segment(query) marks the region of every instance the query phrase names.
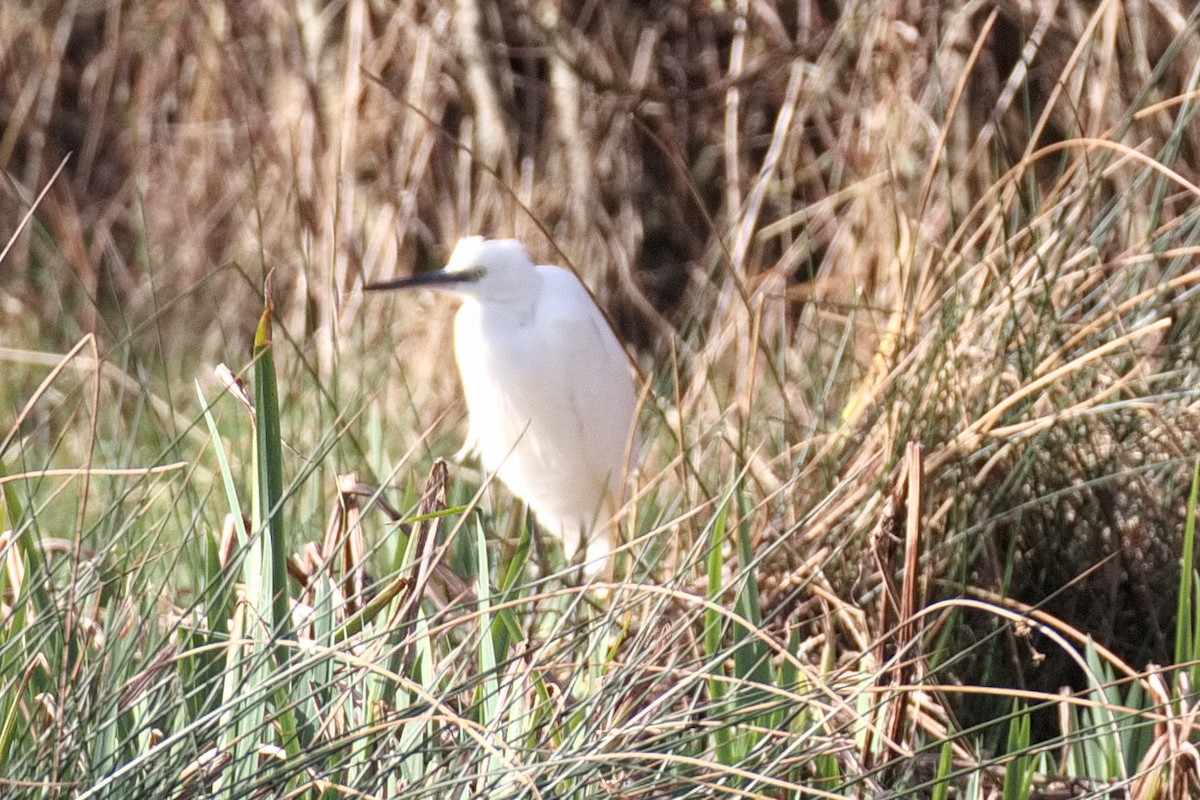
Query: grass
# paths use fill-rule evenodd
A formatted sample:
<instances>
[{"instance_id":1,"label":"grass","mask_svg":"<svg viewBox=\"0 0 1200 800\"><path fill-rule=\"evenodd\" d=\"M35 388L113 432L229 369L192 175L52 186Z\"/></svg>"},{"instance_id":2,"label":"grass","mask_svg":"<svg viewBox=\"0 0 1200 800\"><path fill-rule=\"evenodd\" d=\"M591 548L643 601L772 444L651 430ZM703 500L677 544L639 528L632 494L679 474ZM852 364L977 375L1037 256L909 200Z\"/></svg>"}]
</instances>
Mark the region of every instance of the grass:
<instances>
[{"instance_id":1,"label":"grass","mask_svg":"<svg viewBox=\"0 0 1200 800\"><path fill-rule=\"evenodd\" d=\"M1186 797L1196 791L1197 585L1193 571L1196 496L1197 75L1196 20L1169 3L1130 2L908 13L885 3L658 7L613 2L537 15L516 4L346 4L330 10L10 3L0 8L0 195L4 417L0 418L0 795L7 797L968 797ZM460 233L519 234L539 258L575 266L634 348L647 392L614 576L588 584L529 528L523 508L468 464L446 463L464 428L449 348L449 310L425 297L365 300L358 282L438 263Z\"/></svg>"}]
</instances>

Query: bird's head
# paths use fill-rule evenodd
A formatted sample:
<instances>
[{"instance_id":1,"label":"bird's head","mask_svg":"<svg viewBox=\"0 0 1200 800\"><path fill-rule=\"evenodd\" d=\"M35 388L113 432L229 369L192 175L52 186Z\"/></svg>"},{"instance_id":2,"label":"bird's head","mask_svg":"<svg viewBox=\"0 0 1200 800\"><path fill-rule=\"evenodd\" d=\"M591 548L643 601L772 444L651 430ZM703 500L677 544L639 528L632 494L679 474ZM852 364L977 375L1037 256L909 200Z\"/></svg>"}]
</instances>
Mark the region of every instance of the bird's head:
<instances>
[{"instance_id":1,"label":"bird's head","mask_svg":"<svg viewBox=\"0 0 1200 800\"><path fill-rule=\"evenodd\" d=\"M380 290L427 286L448 291L465 298L472 298L481 302L497 302L517 308L529 306L536 302L541 277L522 243L516 239L492 240L479 236L468 236L458 240L445 269L367 285L366 290Z\"/></svg>"},{"instance_id":2,"label":"bird's head","mask_svg":"<svg viewBox=\"0 0 1200 800\"><path fill-rule=\"evenodd\" d=\"M530 301L535 297L540 281L540 277L523 244L515 239L491 240L478 236L470 236L458 240L443 273L458 279L448 287L457 293L484 301L490 300L501 302Z\"/></svg>"}]
</instances>

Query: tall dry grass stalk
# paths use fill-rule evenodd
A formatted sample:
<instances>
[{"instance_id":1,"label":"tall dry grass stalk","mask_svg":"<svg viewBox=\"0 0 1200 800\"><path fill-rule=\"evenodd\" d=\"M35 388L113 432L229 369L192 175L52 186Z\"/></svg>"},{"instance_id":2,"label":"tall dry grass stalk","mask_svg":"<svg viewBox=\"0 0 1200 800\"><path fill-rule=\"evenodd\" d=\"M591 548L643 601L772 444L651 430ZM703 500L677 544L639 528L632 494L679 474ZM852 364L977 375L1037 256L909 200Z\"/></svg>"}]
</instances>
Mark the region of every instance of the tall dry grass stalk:
<instances>
[{"instance_id":1,"label":"tall dry grass stalk","mask_svg":"<svg viewBox=\"0 0 1200 800\"><path fill-rule=\"evenodd\" d=\"M678 549L701 539L712 503L725 483L744 473L753 491L735 515L752 528L777 620L794 624L815 597L870 604L885 590L885 575L867 557L909 441L925 445L925 504L927 597L982 585L1038 600L1100 561L1064 614L1103 588L1119 607L1166 624L1158 583L1173 585L1179 469L1194 450L1194 254L1200 129L1193 122L1200 49L1186 4L1161 0L943 5L903 2L594 3L500 2L133 4L7 3L0 8L0 225L11 232L63 158L69 161L0 267L5 338L59 350L89 331L127 371L187 378L222 360L244 364L266 274L273 271L278 318L303 367L327 385L322 419L340 419L346 396L370 396L397 442L418 442L456 401L446 311L423 300L367 304L357 289L362 276L389 276L439 263L459 234L520 235L539 258L576 267L638 349L658 410L638 481L642 497L685 518L669 528ZM326 429L317 425L293 432L300 453ZM1018 554L1019 575L1004 573L1007 551Z\"/></svg>"}]
</instances>

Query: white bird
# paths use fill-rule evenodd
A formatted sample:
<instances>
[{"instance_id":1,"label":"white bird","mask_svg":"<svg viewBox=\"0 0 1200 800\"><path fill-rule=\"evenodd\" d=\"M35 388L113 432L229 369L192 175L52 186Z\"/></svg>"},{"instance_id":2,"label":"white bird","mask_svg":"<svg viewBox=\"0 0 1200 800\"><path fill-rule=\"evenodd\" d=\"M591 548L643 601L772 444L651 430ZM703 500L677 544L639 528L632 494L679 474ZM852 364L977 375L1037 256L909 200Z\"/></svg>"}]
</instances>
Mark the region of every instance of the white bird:
<instances>
[{"instance_id":1,"label":"white bird","mask_svg":"<svg viewBox=\"0 0 1200 800\"><path fill-rule=\"evenodd\" d=\"M629 359L604 317L574 273L557 266L535 266L522 243L515 240L491 240L476 235L459 240L445 269L364 286L368 291L425 286L448 290L461 299L454 326L455 354L469 416L469 430L462 453L477 453L484 468L498 477L512 493L526 502L542 526L560 537L568 560L577 552L582 537L587 537L586 560L591 572L599 570L612 545L611 517L621 502L638 398Z\"/></svg>"}]
</instances>

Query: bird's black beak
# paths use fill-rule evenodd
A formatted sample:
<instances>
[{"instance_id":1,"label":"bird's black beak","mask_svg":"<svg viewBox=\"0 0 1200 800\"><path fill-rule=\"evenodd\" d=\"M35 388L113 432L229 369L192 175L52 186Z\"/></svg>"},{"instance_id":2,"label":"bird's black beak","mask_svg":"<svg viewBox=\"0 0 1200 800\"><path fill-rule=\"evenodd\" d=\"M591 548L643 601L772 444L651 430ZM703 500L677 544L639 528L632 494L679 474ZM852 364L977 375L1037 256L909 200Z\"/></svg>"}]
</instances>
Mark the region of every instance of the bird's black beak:
<instances>
[{"instance_id":1,"label":"bird's black beak","mask_svg":"<svg viewBox=\"0 0 1200 800\"><path fill-rule=\"evenodd\" d=\"M451 286L463 282L465 276L440 270L411 275L372 283L364 283L363 287L364 291L381 291L423 287Z\"/></svg>"},{"instance_id":2,"label":"bird's black beak","mask_svg":"<svg viewBox=\"0 0 1200 800\"><path fill-rule=\"evenodd\" d=\"M380 291L424 287L453 287L459 284L476 282L482 278L484 269L476 267L463 270L441 270L422 273L371 283L364 283L363 287L364 291Z\"/></svg>"}]
</instances>

